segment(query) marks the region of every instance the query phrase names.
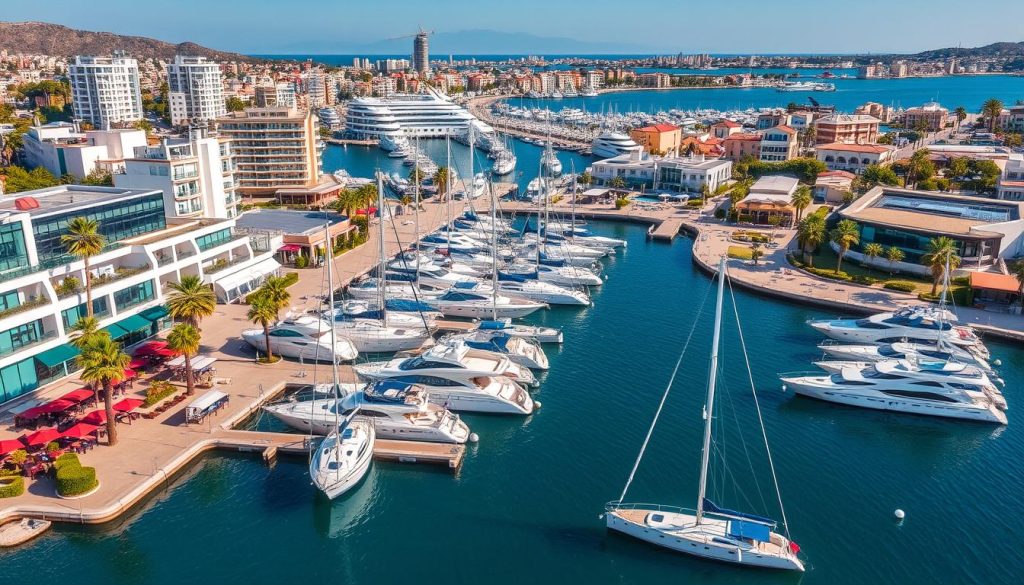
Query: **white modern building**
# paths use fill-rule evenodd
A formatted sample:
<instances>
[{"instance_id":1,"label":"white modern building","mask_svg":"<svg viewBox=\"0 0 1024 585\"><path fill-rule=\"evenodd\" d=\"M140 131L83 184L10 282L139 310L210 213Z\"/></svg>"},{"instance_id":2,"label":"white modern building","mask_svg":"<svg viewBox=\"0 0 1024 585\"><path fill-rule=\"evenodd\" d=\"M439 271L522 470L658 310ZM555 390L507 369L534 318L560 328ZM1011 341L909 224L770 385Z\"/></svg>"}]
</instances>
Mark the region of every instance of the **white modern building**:
<instances>
[{"instance_id":1,"label":"white modern building","mask_svg":"<svg viewBox=\"0 0 1024 585\"><path fill-rule=\"evenodd\" d=\"M170 326L164 303L168 285L186 275L197 275L213 287L221 301L235 301L280 268L272 256L281 244L280 238L255 239L235 231L233 219L166 218L161 191L66 185L20 193L0 200L0 402L8 401L75 372L77 351L69 342L68 331L86 313L84 262L68 256L60 239L70 218L83 217L96 220L108 244L105 251L91 259L93 312L113 339L128 347Z\"/></svg>"},{"instance_id":2,"label":"white modern building","mask_svg":"<svg viewBox=\"0 0 1024 585\"><path fill-rule=\"evenodd\" d=\"M1010 155L1005 164L997 185L997 199L1020 201L1024 199L1024 154L1016 153Z\"/></svg>"},{"instance_id":3,"label":"white modern building","mask_svg":"<svg viewBox=\"0 0 1024 585\"><path fill-rule=\"evenodd\" d=\"M846 171L860 175L869 165L887 165L895 160L896 147L890 145L874 144L832 143L817 145L816 150L817 160L822 161L830 171Z\"/></svg>"},{"instance_id":4,"label":"white modern building","mask_svg":"<svg viewBox=\"0 0 1024 585\"><path fill-rule=\"evenodd\" d=\"M597 185L608 185L616 178L622 178L628 187L678 192L699 193L705 184L712 193L732 175L732 161L725 159L708 159L702 156L684 157L665 157L651 156L639 151L629 153L596 162L586 170L593 178Z\"/></svg>"},{"instance_id":5,"label":"white modern building","mask_svg":"<svg viewBox=\"0 0 1024 585\"><path fill-rule=\"evenodd\" d=\"M143 112L138 65L136 59L116 55L112 57L77 56L67 69L71 88L73 109L76 117L90 123L97 129L104 129L118 123L129 123L143 119Z\"/></svg>"},{"instance_id":6,"label":"white modern building","mask_svg":"<svg viewBox=\"0 0 1024 585\"><path fill-rule=\"evenodd\" d=\"M136 149L132 156L125 161L125 173L113 175L115 186L133 189L157 189L163 192L165 210L169 216L199 218L232 218L238 215L240 199L236 192L233 157L230 140L204 137L198 131L191 138L165 139L158 146L143 146Z\"/></svg>"},{"instance_id":7,"label":"white modern building","mask_svg":"<svg viewBox=\"0 0 1024 585\"><path fill-rule=\"evenodd\" d=\"M171 123L176 126L211 120L227 114L223 88L223 77L219 65L204 58L178 55L167 66L167 73L169 104Z\"/></svg>"},{"instance_id":8,"label":"white modern building","mask_svg":"<svg viewBox=\"0 0 1024 585\"><path fill-rule=\"evenodd\" d=\"M27 168L44 167L55 176L71 175L81 179L98 169L111 173L123 172L125 158L133 153L135 148L146 145L145 131L129 129L99 130L79 132L73 124L62 122L54 122L49 124L33 126L24 134L22 154Z\"/></svg>"}]
</instances>

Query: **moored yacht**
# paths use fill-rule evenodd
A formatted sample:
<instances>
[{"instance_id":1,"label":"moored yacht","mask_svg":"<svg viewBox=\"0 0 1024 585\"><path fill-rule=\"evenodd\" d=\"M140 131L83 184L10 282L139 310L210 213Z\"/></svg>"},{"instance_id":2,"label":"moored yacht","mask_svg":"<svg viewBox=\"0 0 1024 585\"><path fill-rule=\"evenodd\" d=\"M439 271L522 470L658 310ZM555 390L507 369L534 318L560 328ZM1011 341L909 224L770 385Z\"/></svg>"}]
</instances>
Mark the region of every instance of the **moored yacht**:
<instances>
[{"instance_id":1,"label":"moored yacht","mask_svg":"<svg viewBox=\"0 0 1024 585\"><path fill-rule=\"evenodd\" d=\"M472 318L518 318L523 317L548 306L544 303L518 298L513 298L500 294L495 295L489 288L480 290L478 283L457 283L439 296L423 299L423 302L446 316L452 316Z\"/></svg>"},{"instance_id":2,"label":"moored yacht","mask_svg":"<svg viewBox=\"0 0 1024 585\"><path fill-rule=\"evenodd\" d=\"M377 438L448 443L466 443L470 435L469 427L450 411L429 401L429 395L423 388L390 381L382 381L371 384L345 384L339 389L340 399L331 398L302 401L290 401L264 406L265 411L295 429L319 435L329 434L334 427L337 416L347 417L358 410L357 416L371 422ZM330 394L330 390L317 388L315 394Z\"/></svg>"},{"instance_id":3,"label":"moored yacht","mask_svg":"<svg viewBox=\"0 0 1024 585\"><path fill-rule=\"evenodd\" d=\"M592 303L585 289L571 289L548 282L529 278L525 275L520 275L499 273L497 287L499 293L519 298L531 300L552 305L588 306Z\"/></svg>"},{"instance_id":4,"label":"moored yacht","mask_svg":"<svg viewBox=\"0 0 1024 585\"><path fill-rule=\"evenodd\" d=\"M441 377L445 379L468 384L476 377L504 377L525 385L535 386L537 382L536 378L530 370L513 362L506 356L483 350L473 349L461 343L437 344L420 355L406 358L399 358L378 362L370 362L353 366L359 376L368 379L392 379L412 374Z\"/></svg>"},{"instance_id":5,"label":"moored yacht","mask_svg":"<svg viewBox=\"0 0 1024 585\"><path fill-rule=\"evenodd\" d=\"M501 320L481 320L478 324L478 329L482 331L497 331L511 336L528 338L533 339L541 343L563 343L563 333L559 328L530 325L518 324L513 324L510 319L503 319Z\"/></svg>"},{"instance_id":6,"label":"moored yacht","mask_svg":"<svg viewBox=\"0 0 1024 585\"><path fill-rule=\"evenodd\" d=\"M550 367L547 357L537 341L527 337L513 336L498 330L491 330L480 329L472 332L449 335L441 340L445 343L463 343L469 348L489 351L508 356L513 362L531 369L546 370Z\"/></svg>"},{"instance_id":7,"label":"moored yacht","mask_svg":"<svg viewBox=\"0 0 1024 585\"><path fill-rule=\"evenodd\" d=\"M509 174L515 169L517 162L517 156L510 150L501 150L495 157L492 167L494 174L499 175L505 175Z\"/></svg>"},{"instance_id":8,"label":"moored yacht","mask_svg":"<svg viewBox=\"0 0 1024 585\"><path fill-rule=\"evenodd\" d=\"M951 361L976 366L991 377L996 375L988 361L962 348L954 346L940 346L934 343L897 342L878 344L839 344L831 341L817 345L825 354L833 358L844 360L874 362L899 359L933 361Z\"/></svg>"},{"instance_id":9,"label":"moored yacht","mask_svg":"<svg viewBox=\"0 0 1024 585\"><path fill-rule=\"evenodd\" d=\"M333 327L325 321L311 316L302 316L294 318L287 318L269 327L267 331L261 328L248 329L241 332L241 337L250 345L258 351L265 351L268 341L273 355L308 361L352 361L357 357L358 352L352 341L338 335L334 340L329 334Z\"/></svg>"},{"instance_id":10,"label":"moored yacht","mask_svg":"<svg viewBox=\"0 0 1024 585\"><path fill-rule=\"evenodd\" d=\"M609 131L605 131L595 138L592 144L591 151L595 157L603 157L610 158L638 151L642 151L643 147L638 144L625 134Z\"/></svg>"},{"instance_id":11,"label":"moored yacht","mask_svg":"<svg viewBox=\"0 0 1024 585\"><path fill-rule=\"evenodd\" d=\"M812 320L809 325L829 337L839 341L855 343L884 343L900 341L909 341L931 343L939 342L943 344L965 348L983 357L988 358L988 351L974 332L968 327L953 324L958 318L949 311L941 308L916 306L901 308L896 311L876 314L866 318L856 319Z\"/></svg>"},{"instance_id":12,"label":"moored yacht","mask_svg":"<svg viewBox=\"0 0 1024 585\"><path fill-rule=\"evenodd\" d=\"M319 444L310 461L310 475L313 482L328 498L333 500L353 488L365 477L372 460L375 437L373 424L368 420L355 418L351 415L340 426L334 430Z\"/></svg>"}]
</instances>

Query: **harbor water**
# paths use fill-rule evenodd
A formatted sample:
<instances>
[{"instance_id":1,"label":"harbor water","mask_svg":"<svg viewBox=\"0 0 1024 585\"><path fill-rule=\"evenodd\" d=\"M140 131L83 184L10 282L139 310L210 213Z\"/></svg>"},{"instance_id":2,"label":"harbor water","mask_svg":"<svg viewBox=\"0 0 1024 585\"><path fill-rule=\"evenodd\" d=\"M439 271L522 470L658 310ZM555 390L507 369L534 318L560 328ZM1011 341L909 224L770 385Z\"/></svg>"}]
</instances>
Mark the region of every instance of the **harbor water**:
<instances>
[{"instance_id":1,"label":"harbor water","mask_svg":"<svg viewBox=\"0 0 1024 585\"><path fill-rule=\"evenodd\" d=\"M0 553L5 572L43 584L75 575L76 582L173 584L182 582L259 583L311 581L342 583L759 583L853 584L874 583L1014 584L1024 572L1018 525L1024 502L1024 426L1015 417L1024 380L1024 350L990 341L1005 380L1011 424L1003 427L875 412L813 401L782 392L775 373L810 368L819 338L803 321L830 313L734 291L793 539L801 545L810 566L804 576L742 569L680 556L607 532L599 516L606 502L618 498L675 363L695 320L697 327L664 412L626 500L690 506L695 505L712 313L711 280L691 264L691 241L682 237L672 244L648 242L642 225L597 223L597 233L628 239L629 248L606 261L607 283L596 291L593 308L558 308L538 314L532 321L565 328L565 344L549 350L551 366L535 396L545 405L532 417L464 416L481 441L470 448L463 469L456 475L429 466L374 463L366 481L350 495L329 503L310 485L305 459L284 457L271 469L254 456L208 455L124 521L98 528L60 526L26 547ZM711 495L718 504L778 516L727 293ZM892 519L896 507L907 511L902 525Z\"/></svg>"}]
</instances>

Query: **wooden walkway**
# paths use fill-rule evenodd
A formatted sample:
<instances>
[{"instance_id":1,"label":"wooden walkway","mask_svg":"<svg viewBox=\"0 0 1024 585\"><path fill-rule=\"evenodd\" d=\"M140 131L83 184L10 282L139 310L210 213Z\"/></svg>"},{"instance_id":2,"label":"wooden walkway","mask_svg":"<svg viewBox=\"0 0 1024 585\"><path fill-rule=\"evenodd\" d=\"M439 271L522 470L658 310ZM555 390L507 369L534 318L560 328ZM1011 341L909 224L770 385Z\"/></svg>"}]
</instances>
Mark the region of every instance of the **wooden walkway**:
<instances>
[{"instance_id":1,"label":"wooden walkway","mask_svg":"<svg viewBox=\"0 0 1024 585\"><path fill-rule=\"evenodd\" d=\"M376 439L374 445L374 457L379 460L406 463L426 463L444 465L453 470L457 470L461 467L465 454L465 445L410 441ZM264 459L270 461L279 453L305 453L310 450L309 436L283 433L230 430L219 432L216 439L218 447L246 452L262 452Z\"/></svg>"},{"instance_id":2,"label":"wooden walkway","mask_svg":"<svg viewBox=\"0 0 1024 585\"><path fill-rule=\"evenodd\" d=\"M680 217L668 217L650 232L652 238L656 240L672 241L679 233L684 222L684 218Z\"/></svg>"}]
</instances>

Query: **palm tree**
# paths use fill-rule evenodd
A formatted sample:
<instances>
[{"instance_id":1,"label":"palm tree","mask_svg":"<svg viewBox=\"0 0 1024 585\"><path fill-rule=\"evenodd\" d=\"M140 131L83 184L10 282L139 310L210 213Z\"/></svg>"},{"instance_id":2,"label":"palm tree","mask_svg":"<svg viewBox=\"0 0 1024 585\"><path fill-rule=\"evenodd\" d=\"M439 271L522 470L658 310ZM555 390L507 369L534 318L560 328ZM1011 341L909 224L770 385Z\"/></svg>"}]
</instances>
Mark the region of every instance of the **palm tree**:
<instances>
[{"instance_id":1,"label":"palm tree","mask_svg":"<svg viewBox=\"0 0 1024 585\"><path fill-rule=\"evenodd\" d=\"M905 258L905 253L901 249L894 246L891 246L885 250L885 254L886 258L890 264L890 275L894 272L895 263L900 262Z\"/></svg>"},{"instance_id":2,"label":"palm tree","mask_svg":"<svg viewBox=\"0 0 1024 585\"><path fill-rule=\"evenodd\" d=\"M806 185L800 185L791 197L791 203L796 210L797 214L796 218L796 222L800 222L802 218L804 209L808 207L813 201L812 193L810 187Z\"/></svg>"},{"instance_id":3,"label":"palm tree","mask_svg":"<svg viewBox=\"0 0 1024 585\"><path fill-rule=\"evenodd\" d=\"M194 394L194 374L191 367L191 357L200 351L200 332L196 327L189 323L184 322L176 324L167 336L167 348L182 354L184 358L184 363L187 389L186 394L190 396Z\"/></svg>"},{"instance_id":4,"label":"palm tree","mask_svg":"<svg viewBox=\"0 0 1024 585\"><path fill-rule=\"evenodd\" d=\"M72 345L81 350L97 335L105 335L109 337L109 332L100 330L99 325L99 321L94 317L85 316L79 319L68 329L68 334Z\"/></svg>"},{"instance_id":5,"label":"palm tree","mask_svg":"<svg viewBox=\"0 0 1024 585\"><path fill-rule=\"evenodd\" d=\"M959 106L954 110L954 114L957 121L956 125L958 129L964 120L967 118L968 114L966 110L963 106Z\"/></svg>"},{"instance_id":6,"label":"palm tree","mask_svg":"<svg viewBox=\"0 0 1024 585\"><path fill-rule=\"evenodd\" d=\"M422 183L425 178L426 178L424 172L418 166L414 166L412 170L410 170L408 177L408 181L413 184L417 184Z\"/></svg>"},{"instance_id":7,"label":"palm tree","mask_svg":"<svg viewBox=\"0 0 1024 585\"><path fill-rule=\"evenodd\" d=\"M863 251L864 255L868 257L869 261L868 265L873 265L874 261L875 260L884 253L884 249L882 245L876 242L865 244Z\"/></svg>"},{"instance_id":8,"label":"palm tree","mask_svg":"<svg viewBox=\"0 0 1024 585\"><path fill-rule=\"evenodd\" d=\"M275 320L279 319L278 315L280 310L286 308L290 302L290 294L287 289L288 283L284 277L270 276L256 292L256 296L264 298L274 307L275 315Z\"/></svg>"},{"instance_id":9,"label":"palm tree","mask_svg":"<svg viewBox=\"0 0 1024 585\"><path fill-rule=\"evenodd\" d=\"M755 266L757 266L759 260L764 254L764 253L759 242L754 242L751 247L751 257Z\"/></svg>"},{"instance_id":10,"label":"palm tree","mask_svg":"<svg viewBox=\"0 0 1024 585\"><path fill-rule=\"evenodd\" d=\"M66 247L69 254L82 259L84 263L87 315L93 317L92 293L91 289L92 279L90 259L103 251L105 244L105 238L99 231L99 225L97 221L82 217L71 219L68 225L68 233L61 236L61 241Z\"/></svg>"},{"instance_id":11,"label":"palm tree","mask_svg":"<svg viewBox=\"0 0 1024 585\"><path fill-rule=\"evenodd\" d=\"M1020 260L1013 264L1011 269L1012 273L1016 278L1020 284L1020 286L1018 290L1018 294L1024 298L1024 260Z\"/></svg>"},{"instance_id":12,"label":"palm tree","mask_svg":"<svg viewBox=\"0 0 1024 585\"><path fill-rule=\"evenodd\" d=\"M198 329L202 319L211 316L216 308L216 297L211 288L203 283L201 278L197 275L187 275L182 277L179 282L168 283L171 290L167 295L166 306L171 317L177 321L183 321Z\"/></svg>"},{"instance_id":13,"label":"palm tree","mask_svg":"<svg viewBox=\"0 0 1024 585\"><path fill-rule=\"evenodd\" d=\"M444 166L440 166L434 174L432 178L432 182L437 189L438 197L438 201L444 201L447 195L449 173L448 168Z\"/></svg>"},{"instance_id":14,"label":"palm tree","mask_svg":"<svg viewBox=\"0 0 1024 585\"><path fill-rule=\"evenodd\" d=\"M266 358L267 362L273 361L273 356L271 351L269 325L277 316L277 308L266 296L257 296L251 303L247 316L250 321L263 327L266 344Z\"/></svg>"},{"instance_id":15,"label":"palm tree","mask_svg":"<svg viewBox=\"0 0 1024 585\"><path fill-rule=\"evenodd\" d=\"M826 236L825 229L825 219L819 215L812 214L806 217L798 224L797 231L797 241L804 255L804 258L808 265L813 267L813 252L820 244L824 242Z\"/></svg>"},{"instance_id":16,"label":"palm tree","mask_svg":"<svg viewBox=\"0 0 1024 585\"><path fill-rule=\"evenodd\" d=\"M933 278L932 296L936 296L939 283L944 278L947 264L951 270L956 269L961 264L961 259L958 253L959 249L956 241L946 236L939 236L928 241L928 252L922 258L922 262L928 266Z\"/></svg>"},{"instance_id":17,"label":"palm tree","mask_svg":"<svg viewBox=\"0 0 1024 585\"><path fill-rule=\"evenodd\" d=\"M913 182L915 185L921 181L931 178L935 173L935 166L929 158L929 151L926 149L921 149L914 152L910 158L907 174L907 180Z\"/></svg>"},{"instance_id":18,"label":"palm tree","mask_svg":"<svg viewBox=\"0 0 1024 585\"><path fill-rule=\"evenodd\" d=\"M841 265L843 258L851 246L859 243L859 229L857 223L852 220L845 219L839 222L835 228L831 231L830 236L831 241L839 247L838 255L835 273L839 274L841 270Z\"/></svg>"},{"instance_id":19,"label":"palm tree","mask_svg":"<svg viewBox=\"0 0 1024 585\"><path fill-rule=\"evenodd\" d=\"M1003 103L1000 99L992 98L985 101L980 112L986 117L988 123L990 132L995 132L996 123L1003 110Z\"/></svg>"},{"instance_id":20,"label":"palm tree","mask_svg":"<svg viewBox=\"0 0 1024 585\"><path fill-rule=\"evenodd\" d=\"M610 186L616 189L624 189L626 186L626 182L624 178L620 176L616 176L609 181Z\"/></svg>"},{"instance_id":21,"label":"palm tree","mask_svg":"<svg viewBox=\"0 0 1024 585\"><path fill-rule=\"evenodd\" d=\"M120 345L112 340L106 335L94 335L84 346L82 353L77 357L78 363L82 370L81 379L86 382L103 388L104 406L108 439L108 445L115 445L117 441L115 415L113 409L113 384L122 381L125 376L124 372L130 361L130 357L122 351Z\"/></svg>"}]
</instances>

